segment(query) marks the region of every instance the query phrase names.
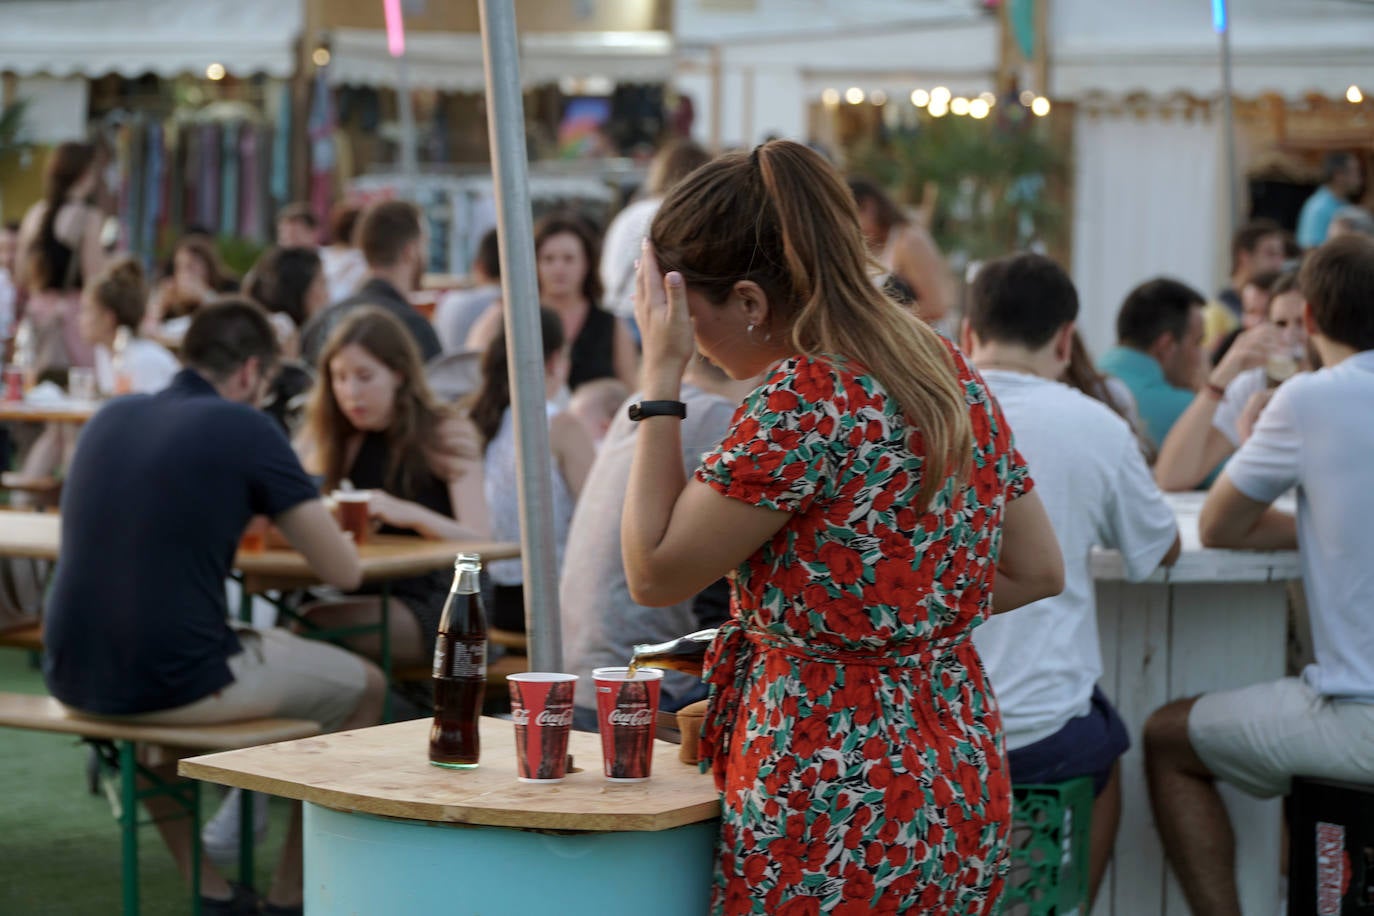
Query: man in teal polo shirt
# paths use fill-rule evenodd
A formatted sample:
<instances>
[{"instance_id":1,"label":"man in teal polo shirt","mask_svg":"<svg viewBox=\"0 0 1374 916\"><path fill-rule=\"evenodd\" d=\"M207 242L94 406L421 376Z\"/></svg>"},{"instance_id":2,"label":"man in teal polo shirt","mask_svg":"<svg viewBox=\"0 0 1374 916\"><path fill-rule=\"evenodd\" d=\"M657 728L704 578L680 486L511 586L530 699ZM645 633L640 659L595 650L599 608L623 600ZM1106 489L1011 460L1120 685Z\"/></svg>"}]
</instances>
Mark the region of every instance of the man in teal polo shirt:
<instances>
[{"instance_id":1,"label":"man in teal polo shirt","mask_svg":"<svg viewBox=\"0 0 1374 916\"><path fill-rule=\"evenodd\" d=\"M1099 362L1099 370L1121 380L1130 390L1136 401L1146 432L1158 448L1174 423L1193 400L1204 364L1203 337L1203 319L1204 297L1189 286L1166 277L1144 282L1128 294L1119 313L1117 323L1118 345L1106 353Z\"/></svg>"},{"instance_id":2,"label":"man in teal polo shirt","mask_svg":"<svg viewBox=\"0 0 1374 916\"><path fill-rule=\"evenodd\" d=\"M1331 221L1338 211L1349 204L1353 195L1360 190L1363 184L1363 170L1359 157L1351 153L1338 151L1327 154L1323 162L1323 183L1304 204L1300 213L1296 235L1298 244L1304 248L1313 248L1320 245L1326 240Z\"/></svg>"}]
</instances>

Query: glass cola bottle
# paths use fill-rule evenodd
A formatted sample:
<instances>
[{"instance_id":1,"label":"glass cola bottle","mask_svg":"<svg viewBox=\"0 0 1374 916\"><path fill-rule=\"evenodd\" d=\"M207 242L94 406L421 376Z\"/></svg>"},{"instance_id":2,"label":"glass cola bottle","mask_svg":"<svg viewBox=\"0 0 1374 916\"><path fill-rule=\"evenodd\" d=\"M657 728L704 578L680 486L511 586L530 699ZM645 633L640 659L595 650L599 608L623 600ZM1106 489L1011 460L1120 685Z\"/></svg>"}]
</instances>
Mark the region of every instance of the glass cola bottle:
<instances>
[{"instance_id":1,"label":"glass cola bottle","mask_svg":"<svg viewBox=\"0 0 1374 916\"><path fill-rule=\"evenodd\" d=\"M663 643L635 645L630 663L630 675L642 668L654 668L681 672L700 677L703 672L705 656L717 633L715 627L697 631Z\"/></svg>"},{"instance_id":2,"label":"glass cola bottle","mask_svg":"<svg viewBox=\"0 0 1374 916\"><path fill-rule=\"evenodd\" d=\"M433 666L434 718L430 735L429 760L434 765L455 768L472 768L478 765L480 751L479 722L483 705L487 664L487 622L480 591L481 558L475 554L459 554L456 559L454 580L439 623Z\"/></svg>"}]
</instances>

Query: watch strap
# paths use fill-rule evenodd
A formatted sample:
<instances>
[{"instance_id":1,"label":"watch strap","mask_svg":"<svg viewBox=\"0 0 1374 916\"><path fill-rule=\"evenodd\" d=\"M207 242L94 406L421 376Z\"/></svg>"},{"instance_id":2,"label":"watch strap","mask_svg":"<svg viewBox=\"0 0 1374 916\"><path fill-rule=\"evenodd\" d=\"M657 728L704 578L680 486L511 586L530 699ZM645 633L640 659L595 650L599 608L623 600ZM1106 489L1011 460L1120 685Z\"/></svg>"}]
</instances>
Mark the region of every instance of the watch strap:
<instances>
[{"instance_id":1,"label":"watch strap","mask_svg":"<svg viewBox=\"0 0 1374 916\"><path fill-rule=\"evenodd\" d=\"M669 400L650 400L630 404L628 408L628 415L630 420L637 421L654 416L671 416L685 419L687 415L686 405L683 401Z\"/></svg>"}]
</instances>

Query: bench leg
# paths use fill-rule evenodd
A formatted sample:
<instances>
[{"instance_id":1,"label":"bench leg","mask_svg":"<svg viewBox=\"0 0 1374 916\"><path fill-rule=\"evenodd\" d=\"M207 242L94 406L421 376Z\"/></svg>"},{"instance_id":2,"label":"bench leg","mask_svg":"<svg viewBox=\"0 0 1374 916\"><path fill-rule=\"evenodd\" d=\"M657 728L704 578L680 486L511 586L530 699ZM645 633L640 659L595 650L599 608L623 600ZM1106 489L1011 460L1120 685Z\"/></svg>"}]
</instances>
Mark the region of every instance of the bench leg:
<instances>
[{"instance_id":1,"label":"bench leg","mask_svg":"<svg viewBox=\"0 0 1374 916\"><path fill-rule=\"evenodd\" d=\"M139 809L137 782L138 770L134 742L122 740L119 744L119 757L121 808L120 816L122 851L122 892L124 916L136 916L139 912L138 815Z\"/></svg>"},{"instance_id":2,"label":"bench leg","mask_svg":"<svg viewBox=\"0 0 1374 916\"><path fill-rule=\"evenodd\" d=\"M240 826L239 849L240 883L246 887L255 887L255 841L256 837L254 804L255 794L244 789L240 794Z\"/></svg>"}]
</instances>

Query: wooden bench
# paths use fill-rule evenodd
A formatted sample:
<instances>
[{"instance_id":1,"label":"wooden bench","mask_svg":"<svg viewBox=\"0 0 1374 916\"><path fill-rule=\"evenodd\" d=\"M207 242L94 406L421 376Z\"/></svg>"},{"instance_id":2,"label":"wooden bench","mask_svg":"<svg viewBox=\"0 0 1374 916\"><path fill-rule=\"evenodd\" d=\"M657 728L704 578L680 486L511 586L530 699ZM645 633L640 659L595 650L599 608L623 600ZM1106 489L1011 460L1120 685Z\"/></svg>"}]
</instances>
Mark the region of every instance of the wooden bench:
<instances>
[{"instance_id":1,"label":"wooden bench","mask_svg":"<svg viewBox=\"0 0 1374 916\"><path fill-rule=\"evenodd\" d=\"M0 647L21 649L33 652L42 652L43 646L42 625L38 621L0 632Z\"/></svg>"},{"instance_id":2,"label":"wooden bench","mask_svg":"<svg viewBox=\"0 0 1374 916\"><path fill-rule=\"evenodd\" d=\"M265 718L215 725L181 726L143 725L75 716L52 697L0 692L0 726L77 736L93 744L119 774L123 914L133 916L139 912L138 853L138 802L151 795L168 795L185 807L192 821L192 861L200 862L200 827L198 785L183 781L167 782L139 764L135 749L141 744L206 752L238 749L317 735L320 731L318 723L303 719ZM241 830L240 861L241 880L251 886L253 873L253 830ZM192 884L192 913L199 916L200 889L199 872L196 868ZM251 793L242 795L242 825L252 825ZM140 774L155 784L150 788L138 788Z\"/></svg>"}]
</instances>

